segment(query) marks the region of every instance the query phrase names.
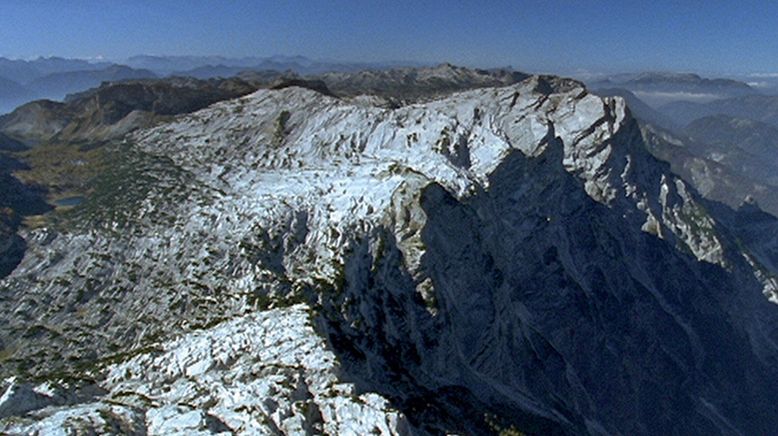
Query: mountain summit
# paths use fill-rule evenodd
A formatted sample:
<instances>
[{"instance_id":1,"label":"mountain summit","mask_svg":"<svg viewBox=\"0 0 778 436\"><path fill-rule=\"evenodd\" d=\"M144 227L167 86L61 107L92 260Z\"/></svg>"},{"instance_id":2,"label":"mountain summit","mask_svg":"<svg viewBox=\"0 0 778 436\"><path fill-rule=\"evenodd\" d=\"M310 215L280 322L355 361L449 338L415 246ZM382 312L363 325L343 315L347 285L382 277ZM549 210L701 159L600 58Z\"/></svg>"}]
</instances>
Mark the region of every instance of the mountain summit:
<instances>
[{"instance_id":1,"label":"mountain summit","mask_svg":"<svg viewBox=\"0 0 778 436\"><path fill-rule=\"evenodd\" d=\"M30 248L20 266L0 283L2 375L9 377L0 407L0 431L18 433L65 429L163 434L174 432L444 434L515 430L530 434L765 434L778 427L778 306L778 255L774 245L753 235L778 230L775 219L742 220L743 213L708 203L646 151L640 130L621 98L593 96L577 81L534 75L515 85L455 93L440 99L388 109L359 97L340 99L300 87L258 91L133 134L121 147L99 190L64 222L27 232Z\"/></svg>"}]
</instances>

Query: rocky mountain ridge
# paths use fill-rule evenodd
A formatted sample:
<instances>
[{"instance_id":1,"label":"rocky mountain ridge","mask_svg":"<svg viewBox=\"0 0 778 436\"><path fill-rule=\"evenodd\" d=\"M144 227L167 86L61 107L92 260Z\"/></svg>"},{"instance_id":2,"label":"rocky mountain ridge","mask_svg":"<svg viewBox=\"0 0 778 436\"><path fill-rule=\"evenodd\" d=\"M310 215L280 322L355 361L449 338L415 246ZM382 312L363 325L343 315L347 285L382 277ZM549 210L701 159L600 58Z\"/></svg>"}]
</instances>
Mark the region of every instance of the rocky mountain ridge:
<instances>
[{"instance_id":1,"label":"rocky mountain ridge","mask_svg":"<svg viewBox=\"0 0 778 436\"><path fill-rule=\"evenodd\" d=\"M30 191L28 197L39 196L37 202L46 201L54 205L79 201L92 193L95 177L102 172L107 160L102 145L119 140L131 131L164 122L179 114L194 111L215 102L247 94L261 87L279 89L291 86L305 87L333 96L323 80L303 78L293 74L262 71L243 74L241 78L202 80L181 77L104 83L99 87L67 96L63 103L45 100L36 101L22 106L10 114L0 117L0 149L13 152L11 158L22 161L24 166L1 175L13 181L10 186ZM387 83L392 82L391 88L399 96L429 99L441 93L503 83L508 73L502 71L490 72L443 66L436 69L422 69L410 75L408 70L398 70L371 77L372 86L387 89ZM408 102L386 93L381 96L354 95L360 91L341 76L337 88L341 98L360 99L389 107ZM3 275L16 265L9 260L20 258L21 252L15 250L13 256L4 256ZM38 225L53 218L49 215L31 218L20 215L25 222L34 222ZM15 229L21 221L14 219L15 224L8 228ZM396 82L397 74L402 74L402 83ZM12 232L7 235L18 241L18 236ZM425 79L434 75L434 84ZM13 199L3 203L14 204ZM511 73L523 77L520 73Z\"/></svg>"},{"instance_id":2,"label":"rocky mountain ridge","mask_svg":"<svg viewBox=\"0 0 778 436\"><path fill-rule=\"evenodd\" d=\"M64 103L45 100L31 102L0 118L0 132L29 145L48 142L100 142L110 139L118 139L133 129L152 126L154 120L146 120L145 113L152 117L188 113L219 101L244 95L259 88L277 88L290 85L305 86L346 98L368 95L387 100L383 104L395 106L437 97L456 91L517 83L528 76L524 73L502 70L476 70L444 64L433 68L413 68L326 74L319 76L302 77L290 72L260 71L247 72L235 78L202 80L184 77L148 80L123 80L104 83L100 86L66 96ZM129 115L139 119L134 121L123 118Z\"/></svg>"},{"instance_id":3,"label":"rocky mountain ridge","mask_svg":"<svg viewBox=\"0 0 778 436\"><path fill-rule=\"evenodd\" d=\"M134 80L106 83L96 88L69 96L64 103L45 100L34 101L18 108L12 113L0 117L0 129L3 133L29 145L50 142L85 142L98 143L113 139L118 139L133 129L152 126L155 118L175 115L201 109L215 102L240 96L255 91L257 87L238 79L205 81L191 79L175 78L163 80Z\"/></svg>"},{"instance_id":4,"label":"rocky mountain ridge","mask_svg":"<svg viewBox=\"0 0 778 436\"><path fill-rule=\"evenodd\" d=\"M500 69L492 70L464 68L445 63L433 67L415 68L401 68L377 70L366 70L355 72L328 72L318 76L335 94L345 96L354 96L362 94L373 95L392 100L400 104L412 103L424 99L436 98L452 92L478 88L501 86L517 83L527 78L527 74L517 71Z\"/></svg>"},{"instance_id":5,"label":"rocky mountain ridge","mask_svg":"<svg viewBox=\"0 0 778 436\"><path fill-rule=\"evenodd\" d=\"M723 114L710 115L694 118L694 111L685 114L678 122L689 123L683 127L675 122L672 114L666 115L652 108L626 89L594 89L597 96L623 96L635 118L639 120L645 141L650 152L659 159L671 164L672 170L689 182L707 199L724 203L734 208L739 208L747 198L756 201L761 208L774 216L778 216L778 191L775 175L775 164L776 130L774 126L754 119L735 117ZM769 107L762 111L755 109L750 115L757 113L765 114L770 112Z\"/></svg>"},{"instance_id":6,"label":"rocky mountain ridge","mask_svg":"<svg viewBox=\"0 0 778 436\"><path fill-rule=\"evenodd\" d=\"M31 247L19 267L1 283L3 375L12 376L0 407L27 391L56 400L75 385L61 382L63 373L99 388L95 398L60 402L42 398L42 406L2 421L1 431L24 432L42 428L129 429L152 433L217 431L291 433L303 429L333 433L349 428L386 434L463 432L478 433L509 427L531 434L645 434L652 432L761 433L775 427L777 345L776 318L778 252L773 244L752 236L778 227L768 215L754 224L734 211L718 211L650 155L622 99L595 97L576 81L536 76L506 87L478 89L391 109L358 98L349 102L297 87L258 91L132 135L116 152L120 157L93 197L72 212L73 221L25 233ZM291 326L280 343L310 344L312 356L334 355L339 367L307 364L300 354L281 366L250 341L263 338L271 353L279 350L265 323ZM214 344L231 337L237 342L214 350ZM49 384L24 384L38 376Z\"/></svg>"},{"instance_id":7,"label":"rocky mountain ridge","mask_svg":"<svg viewBox=\"0 0 778 436\"><path fill-rule=\"evenodd\" d=\"M60 60L50 65L41 65L41 61L18 64L25 61L10 61L0 58L0 114L10 112L15 108L36 99L61 100L68 94L99 86L104 82L149 78L157 77L154 73L148 70L134 69L123 65L107 64L93 64L83 61Z\"/></svg>"}]
</instances>

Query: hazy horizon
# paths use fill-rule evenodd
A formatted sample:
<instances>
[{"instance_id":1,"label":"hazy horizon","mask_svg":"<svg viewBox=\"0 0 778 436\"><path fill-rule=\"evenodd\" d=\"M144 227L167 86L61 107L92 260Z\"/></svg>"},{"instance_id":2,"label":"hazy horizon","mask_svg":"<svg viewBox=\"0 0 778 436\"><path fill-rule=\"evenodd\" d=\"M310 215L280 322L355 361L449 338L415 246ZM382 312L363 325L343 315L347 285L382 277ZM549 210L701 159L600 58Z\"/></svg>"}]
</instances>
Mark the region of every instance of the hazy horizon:
<instances>
[{"instance_id":1,"label":"hazy horizon","mask_svg":"<svg viewBox=\"0 0 778 436\"><path fill-rule=\"evenodd\" d=\"M707 2L704 7L658 0L650 5L632 5L610 0L599 2L534 1L481 3L466 1L455 3L435 1L420 3L401 1L388 4L343 0L332 2L291 1L287 2L249 1L150 2L146 0L109 2L79 1L64 3L48 0L33 3L11 0L0 17L0 56L17 59L54 56L79 59L120 61L135 55L255 57L286 55L341 62L450 63L484 68L510 66L519 70L555 72L589 71L599 73L650 71L682 71L709 74L775 73L778 69L778 60L768 54L778 52L778 32L771 20L778 15L778 4L740 3L735 7Z\"/></svg>"},{"instance_id":2,"label":"hazy horizon","mask_svg":"<svg viewBox=\"0 0 778 436\"><path fill-rule=\"evenodd\" d=\"M490 69L511 68L517 71L535 74L549 73L574 75L578 77L588 77L605 76L615 74L652 73L695 74L705 77L731 77L761 79L778 79L778 73L762 71L730 72L688 69L671 69L649 68L620 69L604 67L600 69L575 68L563 69L553 69L535 68L531 66L524 68L508 64L488 64L458 63L443 59L425 62L416 60L390 59L377 61L372 61L361 59L341 59L315 58L293 53L276 53L264 55L226 56L218 53L196 54L140 53L135 53L119 58L97 57L72 57L55 54L41 54L23 57L17 57L0 54L0 58L4 58L13 61L20 61L31 62L43 59L63 59L84 61L97 64L101 63L122 64L133 58L141 57L178 58L222 58L228 60L236 60L254 58L260 59L281 58L302 58L314 62L339 64L368 65L379 65L405 67L427 66L432 67L444 64L450 64L461 67Z\"/></svg>"}]
</instances>

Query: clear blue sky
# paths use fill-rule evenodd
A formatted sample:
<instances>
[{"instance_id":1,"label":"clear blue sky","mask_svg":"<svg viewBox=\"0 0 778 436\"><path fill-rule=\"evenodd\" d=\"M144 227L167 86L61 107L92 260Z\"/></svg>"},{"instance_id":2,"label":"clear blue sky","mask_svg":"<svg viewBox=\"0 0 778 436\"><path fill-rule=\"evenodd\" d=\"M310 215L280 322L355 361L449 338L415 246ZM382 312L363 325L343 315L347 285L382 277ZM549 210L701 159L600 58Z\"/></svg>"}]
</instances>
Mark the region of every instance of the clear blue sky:
<instances>
[{"instance_id":1,"label":"clear blue sky","mask_svg":"<svg viewBox=\"0 0 778 436\"><path fill-rule=\"evenodd\" d=\"M778 72L778 1L642 1L618 0L471 1L339 0L281 1L211 0L98 0L2 0L0 7L0 56L27 58L42 55L120 59L136 54L217 54L233 56L285 54L348 61L380 61L384 60L445 61L465 65L488 66L510 65L530 71L615 70L680 70L708 72Z\"/></svg>"}]
</instances>

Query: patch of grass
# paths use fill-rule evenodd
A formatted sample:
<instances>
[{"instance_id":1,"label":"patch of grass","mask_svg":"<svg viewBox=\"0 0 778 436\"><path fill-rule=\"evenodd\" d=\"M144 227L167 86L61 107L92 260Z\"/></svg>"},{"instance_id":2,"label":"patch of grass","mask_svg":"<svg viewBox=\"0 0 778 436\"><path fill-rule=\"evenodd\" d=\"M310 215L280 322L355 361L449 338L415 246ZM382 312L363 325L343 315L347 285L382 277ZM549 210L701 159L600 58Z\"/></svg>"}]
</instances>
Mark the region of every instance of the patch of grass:
<instances>
[{"instance_id":1,"label":"patch of grass","mask_svg":"<svg viewBox=\"0 0 778 436\"><path fill-rule=\"evenodd\" d=\"M21 170L14 172L15 176L24 183L30 185L38 185L46 188L52 198L81 195L87 194L89 190L89 182L104 170L107 164L105 147L99 147L86 150L76 144L44 144L19 154L20 159L28 165L29 169Z\"/></svg>"},{"instance_id":2,"label":"patch of grass","mask_svg":"<svg viewBox=\"0 0 778 436\"><path fill-rule=\"evenodd\" d=\"M525 434L514 427L515 426L504 427L498 422L498 418L494 415L486 414L485 416L485 420L490 429L497 435L502 436L524 436Z\"/></svg>"},{"instance_id":3,"label":"patch of grass","mask_svg":"<svg viewBox=\"0 0 778 436\"><path fill-rule=\"evenodd\" d=\"M119 352L106 357L95 363L95 366L99 368L104 368L111 365L127 361L139 355L157 353L163 351L159 345L155 344L151 344L126 352Z\"/></svg>"},{"instance_id":4,"label":"patch of grass","mask_svg":"<svg viewBox=\"0 0 778 436\"><path fill-rule=\"evenodd\" d=\"M16 351L16 348L12 346L8 346L1 350L0 351L0 363L4 362L12 358Z\"/></svg>"},{"instance_id":5,"label":"patch of grass","mask_svg":"<svg viewBox=\"0 0 778 436\"><path fill-rule=\"evenodd\" d=\"M22 223L26 228L33 229L44 227L48 224L48 220L46 215L35 215L31 216L28 216L23 219Z\"/></svg>"},{"instance_id":6,"label":"patch of grass","mask_svg":"<svg viewBox=\"0 0 778 436\"><path fill-rule=\"evenodd\" d=\"M186 188L194 183L186 172L182 170L168 158L150 155L131 147L119 146L106 146L101 148L105 154L106 165L87 183L88 194L84 202L77 207L60 211L56 224L69 228L73 226L88 228L103 227L115 228L121 232L133 223L132 217L141 209L144 198L153 197L160 201L165 200L174 204L186 195ZM158 215L156 219L161 220L171 217Z\"/></svg>"},{"instance_id":7,"label":"patch of grass","mask_svg":"<svg viewBox=\"0 0 778 436\"><path fill-rule=\"evenodd\" d=\"M286 135L287 128L287 124L292 114L287 110L282 110L276 120L275 130L274 133L273 140L276 146L280 145L283 141Z\"/></svg>"},{"instance_id":8,"label":"patch of grass","mask_svg":"<svg viewBox=\"0 0 778 436\"><path fill-rule=\"evenodd\" d=\"M192 330L206 330L214 327L228 320L228 317L215 317L205 322L200 324L192 324Z\"/></svg>"}]
</instances>

